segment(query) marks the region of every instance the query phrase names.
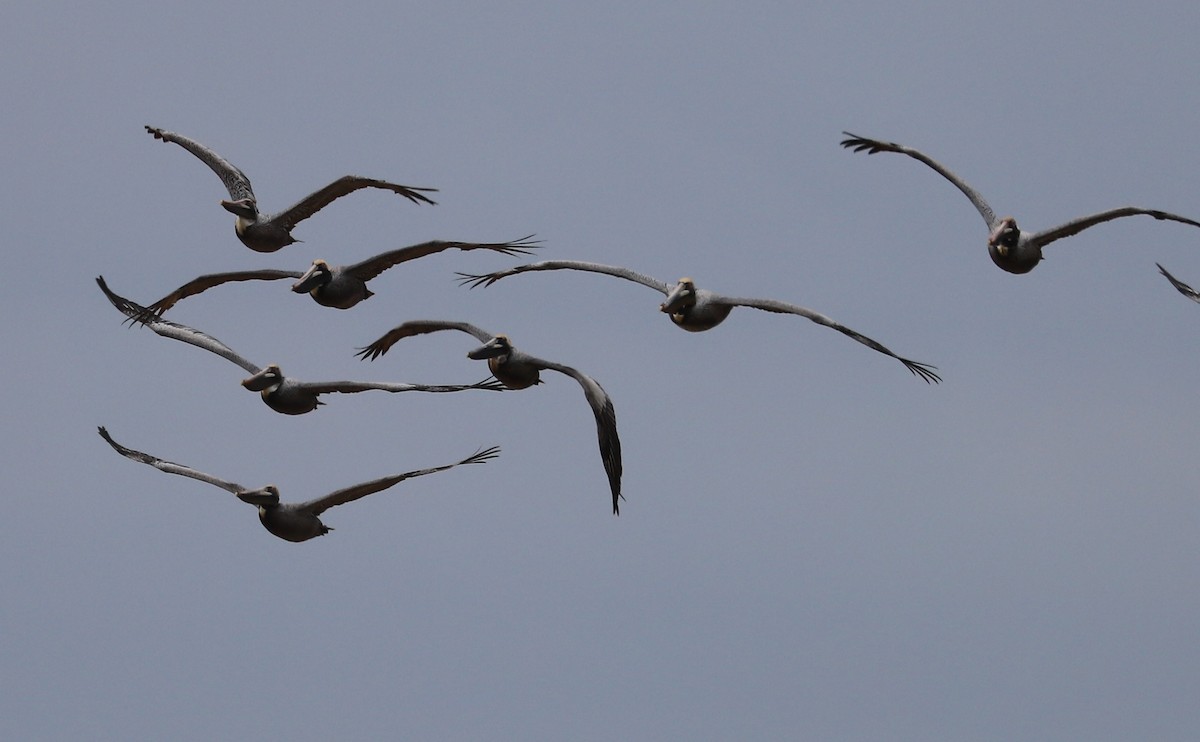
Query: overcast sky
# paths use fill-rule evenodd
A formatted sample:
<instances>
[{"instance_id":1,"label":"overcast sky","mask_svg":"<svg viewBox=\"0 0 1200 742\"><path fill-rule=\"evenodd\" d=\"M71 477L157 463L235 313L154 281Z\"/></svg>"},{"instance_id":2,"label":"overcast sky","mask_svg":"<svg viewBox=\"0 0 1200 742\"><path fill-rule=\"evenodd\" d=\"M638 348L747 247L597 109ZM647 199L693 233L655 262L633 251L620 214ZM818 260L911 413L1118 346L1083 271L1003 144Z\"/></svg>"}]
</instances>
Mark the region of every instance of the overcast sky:
<instances>
[{"instance_id":1,"label":"overcast sky","mask_svg":"<svg viewBox=\"0 0 1200 742\"><path fill-rule=\"evenodd\" d=\"M842 130L914 145L950 167L1028 229L1127 204L1200 217L1196 3L1009 4L848 2L819 12L795 3L369 3L232 3L200 5L28 3L7 7L0 29L5 275L3 339L5 523L0 552L0 735L7 739L436 739L1193 740L1200 731L1200 575L1196 376L1200 310L1169 287L1155 261L1200 286L1200 229L1143 217L1122 219L1052 245L1032 274L1008 275L987 259L984 224L963 195L922 164L897 154L855 155L839 147ZM476 341L453 332L407 340L371 364L352 353L403 320L467 320L595 377L614 398L623 447L625 503L614 518L588 406L574 381L555 373L525 392L333 395L312 415L279 416L237 383L246 373L219 357L123 324L92 282L102 273L116 291L146 304L199 274L255 268L306 269L315 257L343 264L426 239L502 241L532 233L545 240L540 259L595 260L731 294L799 302L940 370L945 382L930 387L892 360L802 318L741 309L710 333L683 333L658 311L659 294L630 282L578 272L528 273L476 291L457 287L454 271L484 273L523 262L503 255L448 252L389 270L371 282L375 297L348 312L323 308L279 282L226 285L179 303L167 317L208 332L260 365L275 361L297 378L463 383L483 379L487 367L464 356ZM147 123L199 139L245 170L269 212L348 172L439 189L434 207L367 190L338 201L294 230L303 242L264 256L238 243L219 180L189 153L148 136ZM459 460L481 446L500 445L498 460L417 479L323 514L333 533L299 545L273 538L232 494L118 457L95 432L103 424L120 443L253 487L278 484L285 500L305 500L363 480Z\"/></svg>"}]
</instances>

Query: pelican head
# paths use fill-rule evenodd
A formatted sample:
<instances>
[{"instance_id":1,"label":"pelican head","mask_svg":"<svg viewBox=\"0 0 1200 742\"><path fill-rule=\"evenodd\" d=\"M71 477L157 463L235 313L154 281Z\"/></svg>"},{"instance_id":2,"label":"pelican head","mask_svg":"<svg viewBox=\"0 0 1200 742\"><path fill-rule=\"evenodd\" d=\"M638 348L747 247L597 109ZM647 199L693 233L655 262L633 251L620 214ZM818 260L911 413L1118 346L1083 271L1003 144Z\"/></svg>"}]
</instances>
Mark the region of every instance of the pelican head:
<instances>
[{"instance_id":1,"label":"pelican head","mask_svg":"<svg viewBox=\"0 0 1200 742\"><path fill-rule=\"evenodd\" d=\"M989 251L995 251L1002 258L1007 257L1017 246L1021 234L1014 217L1008 216L1001 219L988 238Z\"/></svg>"},{"instance_id":2,"label":"pelican head","mask_svg":"<svg viewBox=\"0 0 1200 742\"><path fill-rule=\"evenodd\" d=\"M326 260L316 259L306 273L292 286L292 290L297 293L303 293L315 290L328 283L334 276Z\"/></svg>"},{"instance_id":3,"label":"pelican head","mask_svg":"<svg viewBox=\"0 0 1200 742\"><path fill-rule=\"evenodd\" d=\"M251 490L237 493L238 498L247 503L261 507L279 505L280 497L279 491L275 485L269 485L256 490Z\"/></svg>"},{"instance_id":4,"label":"pelican head","mask_svg":"<svg viewBox=\"0 0 1200 742\"><path fill-rule=\"evenodd\" d=\"M684 277L680 280L667 296L665 301L660 306L660 310L665 313L675 315L696 304L697 299L695 283L691 278Z\"/></svg>"},{"instance_id":5,"label":"pelican head","mask_svg":"<svg viewBox=\"0 0 1200 742\"><path fill-rule=\"evenodd\" d=\"M282 383L284 377L280 367L276 364L270 364L254 375L242 381L241 384L249 390L262 392L268 391Z\"/></svg>"},{"instance_id":6,"label":"pelican head","mask_svg":"<svg viewBox=\"0 0 1200 742\"><path fill-rule=\"evenodd\" d=\"M1035 239L1022 240L1022 234L1012 216L1003 218L988 237L988 254L996 265L1007 272L1015 274L1024 274L1032 270L1043 258L1039 242Z\"/></svg>"},{"instance_id":7,"label":"pelican head","mask_svg":"<svg viewBox=\"0 0 1200 742\"><path fill-rule=\"evenodd\" d=\"M539 370L541 366L516 351L506 335L500 334L493 337L485 344L469 352L467 357L476 360L487 360L489 371L508 389L520 390L541 383Z\"/></svg>"},{"instance_id":8,"label":"pelican head","mask_svg":"<svg viewBox=\"0 0 1200 742\"><path fill-rule=\"evenodd\" d=\"M513 347L506 335L501 334L494 337L482 346L467 353L468 358L475 360L498 358L509 355L512 351Z\"/></svg>"},{"instance_id":9,"label":"pelican head","mask_svg":"<svg viewBox=\"0 0 1200 742\"><path fill-rule=\"evenodd\" d=\"M220 205L228 211L238 216L251 221L257 220L258 212L255 199L251 197L246 197L241 199L231 201L227 200L220 201Z\"/></svg>"}]
</instances>

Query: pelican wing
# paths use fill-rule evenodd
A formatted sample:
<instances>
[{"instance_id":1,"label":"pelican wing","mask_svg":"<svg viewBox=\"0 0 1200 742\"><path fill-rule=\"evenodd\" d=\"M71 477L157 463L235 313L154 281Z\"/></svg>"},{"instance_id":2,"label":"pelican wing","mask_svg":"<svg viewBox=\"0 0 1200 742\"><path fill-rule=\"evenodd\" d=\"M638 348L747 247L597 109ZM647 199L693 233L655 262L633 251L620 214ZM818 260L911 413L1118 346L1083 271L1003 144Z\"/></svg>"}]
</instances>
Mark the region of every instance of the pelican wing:
<instances>
[{"instance_id":1,"label":"pelican wing","mask_svg":"<svg viewBox=\"0 0 1200 742\"><path fill-rule=\"evenodd\" d=\"M879 352L897 359L903 363L909 371L929 383L941 382L940 376L933 370L937 367L913 361L899 356L878 342L819 313L801 306L773 300L736 298L712 295L711 299L718 303L735 306L744 306L772 312L793 314L805 317L817 323L836 330Z\"/></svg>"},{"instance_id":2,"label":"pelican wing","mask_svg":"<svg viewBox=\"0 0 1200 742\"><path fill-rule=\"evenodd\" d=\"M112 439L105 427L101 426L97 428L99 433L112 448L122 455L132 460L147 464L165 472L185 476L214 485L235 494L247 490L242 486L193 469L187 466L163 460L146 453L127 448Z\"/></svg>"},{"instance_id":3,"label":"pelican wing","mask_svg":"<svg viewBox=\"0 0 1200 742\"><path fill-rule=\"evenodd\" d=\"M497 391L503 391L504 387L496 380L491 378L469 385L437 385L402 383L342 381L316 382L294 382L297 386L314 394L333 393L355 393L365 391L378 390L396 393L400 392L415 391L438 393L449 393L475 389Z\"/></svg>"},{"instance_id":4,"label":"pelican wing","mask_svg":"<svg viewBox=\"0 0 1200 742\"><path fill-rule=\"evenodd\" d=\"M359 484L336 491L323 497L297 504L294 509L307 511L317 516L329 508L359 499L365 496L387 489L404 480L451 469L457 466L467 464L485 463L499 455L500 449L497 445L489 448L479 450L465 459L455 463L437 467L413 471L387 477Z\"/></svg>"},{"instance_id":5,"label":"pelican wing","mask_svg":"<svg viewBox=\"0 0 1200 742\"><path fill-rule=\"evenodd\" d=\"M269 220L289 230L333 201L362 188L377 188L391 191L407 198L413 203L436 203L424 195L420 191L434 191L438 189L405 186L380 180L351 175L347 175L336 180L302 199L285 210L269 216Z\"/></svg>"},{"instance_id":6,"label":"pelican wing","mask_svg":"<svg viewBox=\"0 0 1200 742\"><path fill-rule=\"evenodd\" d=\"M1031 241L1040 246L1044 246L1056 240L1076 234L1092 226L1115 219L1135 215L1150 215L1156 219L1173 221L1200 227L1200 222L1167 212L1128 206L1114 209L1075 219L1059 226L1053 228L1040 231L1032 236Z\"/></svg>"},{"instance_id":7,"label":"pelican wing","mask_svg":"<svg viewBox=\"0 0 1200 742\"><path fill-rule=\"evenodd\" d=\"M1160 271L1180 293L1196 302L1200 302L1200 292L1198 292L1189 285L1177 279L1162 266L1156 263Z\"/></svg>"},{"instance_id":8,"label":"pelican wing","mask_svg":"<svg viewBox=\"0 0 1200 742\"><path fill-rule=\"evenodd\" d=\"M626 268L588 262L564 260L566 261L545 261L516 266L507 270L478 275L458 273L460 284L473 288L489 286L506 277L529 271L559 270L564 269L579 270L606 274L638 283L656 290L665 295L669 294L671 287L666 283Z\"/></svg>"},{"instance_id":9,"label":"pelican wing","mask_svg":"<svg viewBox=\"0 0 1200 742\"><path fill-rule=\"evenodd\" d=\"M475 243L451 241L432 241L406 247L383 253L343 269L347 272L363 281L372 279L385 270L397 264L451 249L466 251L481 249L489 250L512 256L531 254L532 250L540 247L539 241L530 239L535 235L530 235L516 240L499 243Z\"/></svg>"},{"instance_id":10,"label":"pelican wing","mask_svg":"<svg viewBox=\"0 0 1200 742\"><path fill-rule=\"evenodd\" d=\"M258 270L208 274L195 278L146 308L148 315L136 321L144 323L151 319L159 317L180 300L200 293L208 289L225 283L255 280L276 280L286 278L298 279L304 276L302 272L264 269Z\"/></svg>"},{"instance_id":11,"label":"pelican wing","mask_svg":"<svg viewBox=\"0 0 1200 742\"><path fill-rule=\"evenodd\" d=\"M190 327L159 318L154 318L149 309L116 294L109 289L102 276L95 278L101 289L112 304L131 320L142 322L159 335L182 341L212 352L233 362L252 374L257 374L261 371L259 367L239 355L215 338L200 331Z\"/></svg>"},{"instance_id":12,"label":"pelican wing","mask_svg":"<svg viewBox=\"0 0 1200 742\"><path fill-rule=\"evenodd\" d=\"M155 127L145 126L146 131L153 135L156 139L177 144L197 157L215 172L224 184L232 201L254 197L249 179L242 171L205 146L187 137Z\"/></svg>"},{"instance_id":13,"label":"pelican wing","mask_svg":"<svg viewBox=\"0 0 1200 742\"><path fill-rule=\"evenodd\" d=\"M390 347L403 338L445 330L458 330L472 335L481 342L485 343L492 339L493 335L475 326L465 322L460 322L429 320L408 321L393 328L366 347L358 349L357 356L364 360L373 360L386 353Z\"/></svg>"},{"instance_id":14,"label":"pelican wing","mask_svg":"<svg viewBox=\"0 0 1200 742\"><path fill-rule=\"evenodd\" d=\"M985 199L974 189L950 170L918 150L899 144L860 137L848 132L842 132L847 137L840 145L855 152L866 151L869 155L881 152L893 152L903 154L922 162L940 174L958 188L972 203L986 222L989 230L994 229L999 220Z\"/></svg>"},{"instance_id":15,"label":"pelican wing","mask_svg":"<svg viewBox=\"0 0 1200 742\"><path fill-rule=\"evenodd\" d=\"M622 462L620 441L618 434L614 407L610 397L600 385L589 376L569 366L532 357L525 357L526 361L547 369L556 371L568 375L579 383L593 412L596 422L599 447L603 465L606 471L610 487L614 515L619 515L619 500L624 499L621 493Z\"/></svg>"}]
</instances>

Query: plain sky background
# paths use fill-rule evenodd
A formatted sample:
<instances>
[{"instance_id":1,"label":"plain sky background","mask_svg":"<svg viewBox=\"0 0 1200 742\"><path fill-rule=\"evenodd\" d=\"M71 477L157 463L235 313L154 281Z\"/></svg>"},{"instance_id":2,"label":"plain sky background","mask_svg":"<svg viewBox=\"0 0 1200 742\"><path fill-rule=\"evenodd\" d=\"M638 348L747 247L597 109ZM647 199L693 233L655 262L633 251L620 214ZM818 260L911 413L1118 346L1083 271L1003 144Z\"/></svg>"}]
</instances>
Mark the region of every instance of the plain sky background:
<instances>
[{"instance_id":1,"label":"plain sky background","mask_svg":"<svg viewBox=\"0 0 1200 742\"><path fill-rule=\"evenodd\" d=\"M837 146L843 130L917 146L955 170L1029 229L1129 203L1200 217L1199 4L1038 3L850 3L814 10L797 3L391 3L10 3L0 24L5 281L2 336L5 520L0 556L0 735L6 739L877 740L1195 740L1200 733L1200 574L1196 378L1200 312L1157 275L1155 261L1200 283L1200 230L1141 217L1119 220L1053 245L1031 275L1009 276L987 259L984 224L960 192L905 156L852 154ZM467 320L596 377L615 401L624 453L626 503L613 518L589 409L574 381L552 373L535 389L506 393L333 395L315 414L277 415L237 384L245 373L218 357L122 324L92 281L103 273L117 292L147 303L201 273L268 267L303 271L315 257L346 263L426 239L505 241L533 232L546 242L539 258L596 260L729 293L803 303L941 371L945 383L928 387L896 362L803 319L741 309L710 333L682 333L657 311L660 295L633 284L589 273L531 273L473 292L456 286L453 271L486 272L523 262L494 254L446 253L392 269L370 283L377 296L349 312L326 309L276 283L226 285L177 305L168 317L211 333L259 364L275 361L297 378L473 382L487 370L464 357L475 341L454 333L408 340L371 365L352 353L398 322L422 318ZM250 175L263 208L274 211L347 172L438 188L438 205L419 207L382 192L354 193L298 226L299 243L269 256L252 253L236 240L220 182L195 158L144 133L150 123L207 143ZM324 514L333 534L299 545L272 538L249 507L218 489L122 459L95 434L100 424L124 444L254 487L275 482L289 501L501 445L499 460L415 480Z\"/></svg>"}]
</instances>

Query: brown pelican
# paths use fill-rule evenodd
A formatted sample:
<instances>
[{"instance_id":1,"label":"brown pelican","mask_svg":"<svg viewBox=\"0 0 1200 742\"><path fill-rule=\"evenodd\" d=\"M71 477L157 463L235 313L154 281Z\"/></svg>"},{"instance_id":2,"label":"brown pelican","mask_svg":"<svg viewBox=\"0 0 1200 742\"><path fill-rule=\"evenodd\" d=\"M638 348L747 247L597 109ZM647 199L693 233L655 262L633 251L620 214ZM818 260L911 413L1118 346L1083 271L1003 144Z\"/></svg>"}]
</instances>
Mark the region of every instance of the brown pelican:
<instances>
[{"instance_id":1,"label":"brown pelican","mask_svg":"<svg viewBox=\"0 0 1200 742\"><path fill-rule=\"evenodd\" d=\"M1189 285L1177 279L1162 266L1156 263L1162 275L1166 277L1168 280L1180 293L1196 302L1200 303L1200 293Z\"/></svg>"},{"instance_id":2,"label":"brown pelican","mask_svg":"<svg viewBox=\"0 0 1200 742\"><path fill-rule=\"evenodd\" d=\"M996 265L1009 273L1022 274L1031 271L1042 259L1042 248L1056 240L1074 235L1092 226L1118 218L1136 215L1149 215L1160 220L1169 220L1200 227L1200 222L1167 212L1129 206L1117 208L1072 220L1053 228L1031 233L1019 228L1015 219L1010 216L999 218L980 194L952 172L931 158L915 149L898 144L865 138L844 131L846 138L840 145L856 152L865 151L869 154L881 152L892 152L904 154L922 162L940 174L966 195L984 219L989 231L987 244L989 254Z\"/></svg>"},{"instance_id":3,"label":"brown pelican","mask_svg":"<svg viewBox=\"0 0 1200 742\"><path fill-rule=\"evenodd\" d=\"M934 372L935 367L900 357L881 344L819 313L801 306L773 300L729 297L696 287L692 278L682 278L674 286L625 268L580 261L545 261L512 267L507 270L478 275L459 273L460 283L471 287L488 286L503 278L523 272L568 269L594 272L619 277L654 289L667 296L659 309L669 315L674 324L690 332L705 331L718 325L727 317L735 306L744 306L777 313L795 314L838 331L879 352L901 361L909 371L927 382L940 382L940 376Z\"/></svg>"},{"instance_id":4,"label":"brown pelican","mask_svg":"<svg viewBox=\"0 0 1200 742\"><path fill-rule=\"evenodd\" d=\"M308 292L320 304L324 306L346 309L373 295L366 285L368 281L394 265L450 249L466 251L484 249L512 256L530 254L531 250L538 247L537 241L531 241L532 234L520 239L502 243L473 243L432 241L387 252L352 265L332 267L322 259L315 260L307 272L291 288L296 293Z\"/></svg>"},{"instance_id":5,"label":"brown pelican","mask_svg":"<svg viewBox=\"0 0 1200 742\"><path fill-rule=\"evenodd\" d=\"M444 330L458 330L472 335L485 345L468 352L468 358L479 360L486 359L491 373L506 387L516 391L540 383L540 370L553 370L569 376L579 383L594 414L602 461L608 477L612 497L613 513L619 515L620 483L622 472L621 454L613 404L609 396L594 379L571 367L529 355L515 348L506 335L494 335L466 322L423 320L406 322L392 329L358 353L360 358L373 360L386 353L391 346L402 338Z\"/></svg>"},{"instance_id":6,"label":"brown pelican","mask_svg":"<svg viewBox=\"0 0 1200 742\"><path fill-rule=\"evenodd\" d=\"M350 393L374 390L393 392L417 391L430 392L454 392L470 389L503 390L502 386L490 380L470 385L433 385L398 383L340 381L320 382L303 382L283 375L279 366L274 364L261 368L242 357L214 337L189 327L162 319L146 319L145 324L157 334L197 346L227 359L240 366L252 375L241 382L243 387L260 393L263 400L271 409L284 414L297 415L310 412L323 403L318 396L325 393ZM146 308L114 293L107 286L101 276L96 281L111 303L129 318L140 321L144 317L149 317Z\"/></svg>"},{"instance_id":7,"label":"brown pelican","mask_svg":"<svg viewBox=\"0 0 1200 742\"><path fill-rule=\"evenodd\" d=\"M446 250L455 249L465 251L484 249L514 256L528 254L540 245L529 236L516 240L500 243L470 243L451 241L431 241L383 253L355 264L333 267L323 260L315 260L306 272L275 270L254 270L203 275L181 286L166 296L148 306L146 319L160 317L178 301L224 283L254 280L298 279L291 289L297 293L309 293L318 304L345 310L374 295L367 287L367 282L392 266Z\"/></svg>"},{"instance_id":8,"label":"brown pelican","mask_svg":"<svg viewBox=\"0 0 1200 742\"><path fill-rule=\"evenodd\" d=\"M307 196L284 211L268 215L260 212L249 180L243 172L205 146L187 137L147 125L145 129L157 139L178 144L198 158L215 172L227 188L230 200L221 200L220 205L236 216L235 228L237 235L245 246L258 252L273 252L297 241L291 235L291 231L298 223L312 215L336 199L363 188L378 188L392 191L416 203L436 203L420 192L438 190L433 188L411 187L353 175L344 176Z\"/></svg>"},{"instance_id":9,"label":"brown pelican","mask_svg":"<svg viewBox=\"0 0 1200 742\"><path fill-rule=\"evenodd\" d=\"M322 497L298 503L281 503L278 489L274 484L253 490L179 464L163 460L146 453L127 448L111 438L105 427L101 426L97 430L115 451L132 460L147 464L167 473L181 475L214 485L235 494L242 501L257 506L260 522L273 535L292 542L301 542L325 534L333 529L323 524L319 516L329 508L356 500L386 489L407 479L447 470L460 465L484 463L498 456L501 448L495 446L477 451L470 456L456 463L389 476L338 490Z\"/></svg>"}]
</instances>

